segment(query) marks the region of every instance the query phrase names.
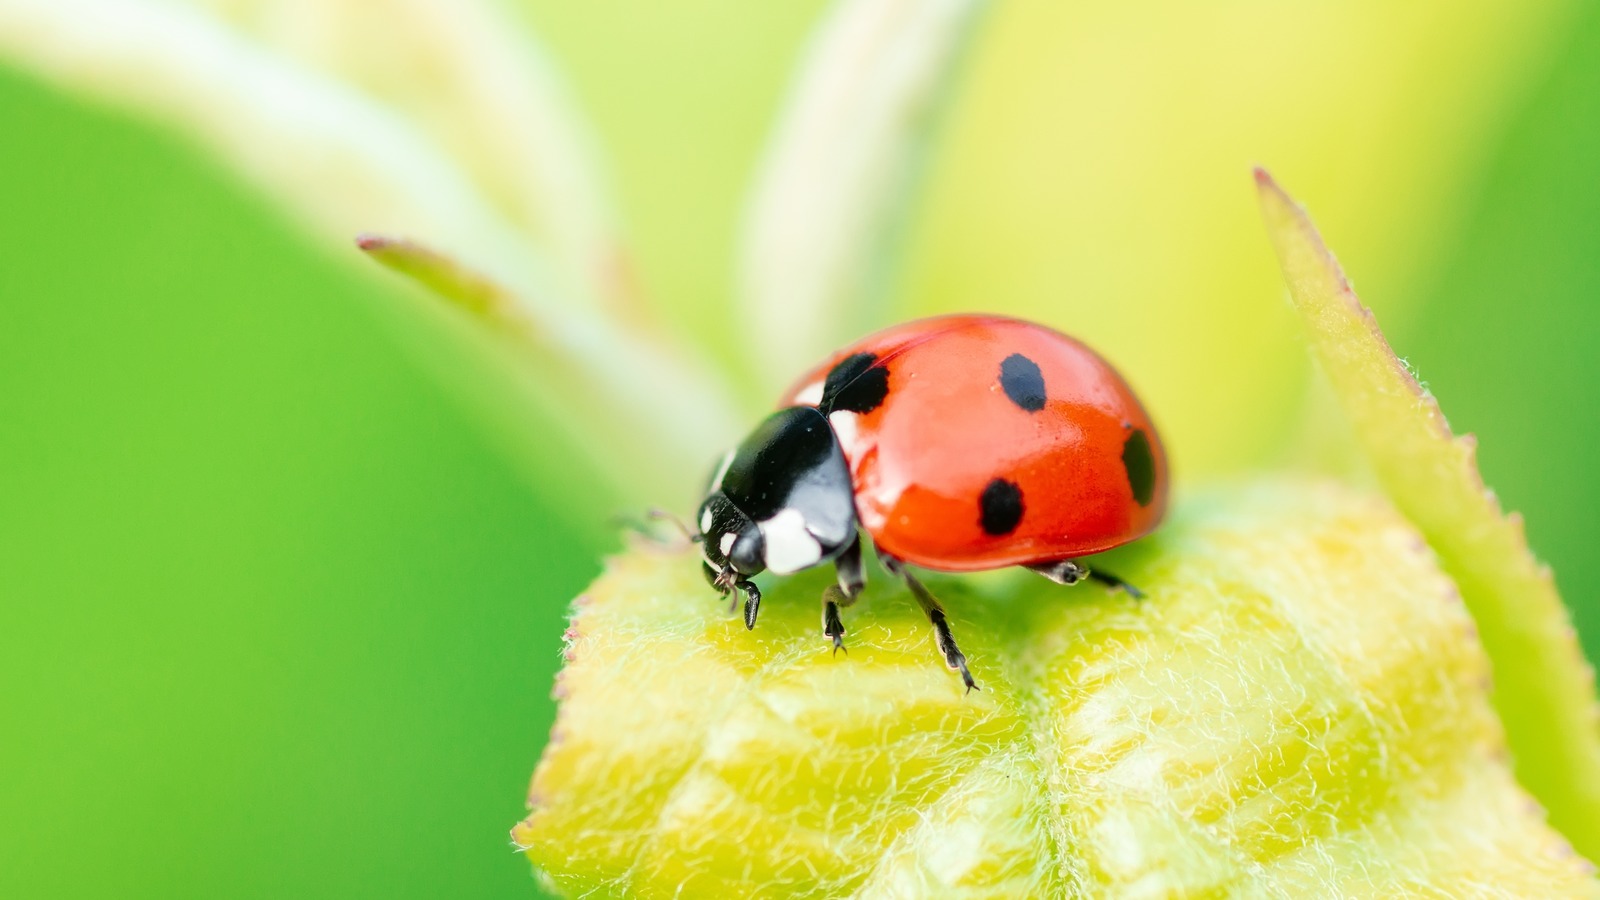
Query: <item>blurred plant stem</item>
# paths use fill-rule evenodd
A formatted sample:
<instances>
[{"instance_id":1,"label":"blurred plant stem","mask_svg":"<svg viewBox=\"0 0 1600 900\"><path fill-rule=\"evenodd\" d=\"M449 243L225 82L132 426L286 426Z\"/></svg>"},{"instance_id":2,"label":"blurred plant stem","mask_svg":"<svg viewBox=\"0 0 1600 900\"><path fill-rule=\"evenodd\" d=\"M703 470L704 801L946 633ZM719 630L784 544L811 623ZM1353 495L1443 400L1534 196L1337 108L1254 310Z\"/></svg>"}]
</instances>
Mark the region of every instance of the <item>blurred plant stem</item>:
<instances>
[{"instance_id":1,"label":"blurred plant stem","mask_svg":"<svg viewBox=\"0 0 1600 900\"><path fill-rule=\"evenodd\" d=\"M792 376L849 338L869 332L887 318L887 296L908 230L904 220L915 200L918 179L925 174L934 129L954 87L956 64L978 29L986 3L981 0L872 0L837 4L814 33L773 133L765 159L753 186L742 234L738 272L741 325L752 335L785 335L783 342L752 342L750 363L766 393L778 393Z\"/></svg>"}]
</instances>

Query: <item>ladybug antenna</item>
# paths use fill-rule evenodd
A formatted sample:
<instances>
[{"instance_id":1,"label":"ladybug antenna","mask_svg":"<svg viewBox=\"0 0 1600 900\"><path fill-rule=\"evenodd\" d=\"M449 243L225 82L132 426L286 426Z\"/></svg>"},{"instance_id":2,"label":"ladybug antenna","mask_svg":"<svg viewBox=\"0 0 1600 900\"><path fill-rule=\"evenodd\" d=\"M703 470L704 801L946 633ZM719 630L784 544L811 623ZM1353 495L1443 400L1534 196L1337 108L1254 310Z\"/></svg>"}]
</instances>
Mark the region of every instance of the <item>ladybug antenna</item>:
<instances>
[{"instance_id":1,"label":"ladybug antenna","mask_svg":"<svg viewBox=\"0 0 1600 900\"><path fill-rule=\"evenodd\" d=\"M680 518L668 511L657 508L648 509L642 518L631 513L619 513L608 519L610 526L640 535L651 542L660 545L666 545L671 543L653 523L664 521L670 523L677 532L690 544L698 543L703 537L692 531Z\"/></svg>"},{"instance_id":2,"label":"ladybug antenna","mask_svg":"<svg viewBox=\"0 0 1600 900\"><path fill-rule=\"evenodd\" d=\"M690 543L697 543L701 541L703 536L688 527L676 514L658 507L652 507L646 511L646 518L652 522L665 521L669 523Z\"/></svg>"}]
</instances>

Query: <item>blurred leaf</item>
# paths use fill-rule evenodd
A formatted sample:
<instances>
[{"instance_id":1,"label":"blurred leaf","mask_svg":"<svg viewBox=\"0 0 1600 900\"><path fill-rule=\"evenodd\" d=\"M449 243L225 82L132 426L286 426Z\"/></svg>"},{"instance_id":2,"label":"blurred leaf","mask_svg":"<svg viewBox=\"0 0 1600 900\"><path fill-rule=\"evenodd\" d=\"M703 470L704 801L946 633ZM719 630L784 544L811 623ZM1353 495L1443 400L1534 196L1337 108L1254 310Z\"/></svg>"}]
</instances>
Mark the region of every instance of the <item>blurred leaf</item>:
<instances>
[{"instance_id":1,"label":"blurred leaf","mask_svg":"<svg viewBox=\"0 0 1600 900\"><path fill-rule=\"evenodd\" d=\"M1458 894L1491 882L1508 893L1574 897L1593 891L1588 868L1543 821L1512 778L1486 691L1487 665L1453 587L1417 533L1383 502L1328 485L1271 481L1189 500L1168 528L1114 565L1150 595L1143 603L1089 586L1069 590L1021 573L935 582L984 691L967 695L938 661L927 623L901 588L877 583L850 614L849 655L831 656L816 624L822 571L774 584L752 634L701 581L693 553L638 550L612 560L606 574L579 599L557 696L564 698L551 743L531 785L531 815L512 832L535 865L566 893L637 897L730 896L763 889L788 896L1154 896L1222 893L1294 896Z\"/></svg>"},{"instance_id":2,"label":"blurred leaf","mask_svg":"<svg viewBox=\"0 0 1600 900\"><path fill-rule=\"evenodd\" d=\"M340 245L358 231L417 236L486 280L503 286L542 341L538 358L519 362L511 385L493 383L502 360L445 363L445 376L500 428L519 461L548 479L539 443L553 429L595 448L593 478L609 479L625 498L675 501L685 471L700 471L737 434L726 389L699 359L622 302L595 303L613 290L621 249L598 235L606 218L577 158L587 142L559 104L531 44L516 41L478 5L410 0L403 8L350 2L287 5L227 4L242 21L273 37L268 43L196 6L140 0L15 0L0 7L0 53L63 85L155 118L196 139ZM424 130L410 115L424 100L414 79L405 91L388 84L361 51L364 26L383 26L415 46L427 45L427 60L450 73L440 86L485 91L464 110L438 114ZM552 140L544 174L533 174L510 198L490 199L508 156L520 157L540 135ZM291 34L320 34L332 42L319 58L325 72L278 52ZM485 130L497 115L528 121L507 128L512 145L494 153L483 150ZM568 236L547 247L521 227L542 184L541 228ZM587 278L563 278L549 260L574 253L571 243L609 247L580 253ZM341 76L348 70L385 88L408 108L397 108ZM651 452L642 464L634 452L639 433L652 435ZM457 331L457 352L481 352L470 333ZM451 154L466 141L481 154L464 161ZM456 369L473 369L479 377L462 378Z\"/></svg>"},{"instance_id":3,"label":"blurred leaf","mask_svg":"<svg viewBox=\"0 0 1600 900\"><path fill-rule=\"evenodd\" d=\"M1600 858L1600 704L1596 700L1593 670L1583 657L1577 637L1548 568L1538 563L1527 546L1521 518L1505 515L1477 472L1474 439L1453 436L1437 403L1396 356L1304 212L1262 170L1256 170L1264 214L1296 306L1304 320L1314 348L1373 467L1393 501L1424 534L1459 587L1495 668L1494 703L1505 726L1519 779L1549 810L1551 819L1585 855Z\"/></svg>"},{"instance_id":4,"label":"blurred leaf","mask_svg":"<svg viewBox=\"0 0 1600 900\"><path fill-rule=\"evenodd\" d=\"M412 123L351 85L287 59L207 13L188 6L144 0L12 0L0 8L0 50L8 59L73 91L137 112L191 137L247 177L298 218L341 243L363 229L430 236L433 241L508 279L524 270L517 257L528 252L527 244L494 210L487 208L462 169Z\"/></svg>"},{"instance_id":5,"label":"blurred leaf","mask_svg":"<svg viewBox=\"0 0 1600 900\"><path fill-rule=\"evenodd\" d=\"M275 54L346 84L400 115L449 157L485 204L543 254L566 295L630 305L629 284L622 276L624 251L592 134L546 55L530 33L491 0L184 0L189 6L206 9ZM357 227L387 227L390 223L367 221ZM438 241L449 234L430 234Z\"/></svg>"},{"instance_id":6,"label":"blurred leaf","mask_svg":"<svg viewBox=\"0 0 1600 900\"><path fill-rule=\"evenodd\" d=\"M381 265L413 280L436 295L495 327L518 333L529 333L530 326L521 314L518 301L506 289L445 255L413 241L373 235L363 235L357 239L358 247Z\"/></svg>"},{"instance_id":7,"label":"blurred leaf","mask_svg":"<svg viewBox=\"0 0 1600 900\"><path fill-rule=\"evenodd\" d=\"M739 297L744 325L752 335L784 335L784 340L752 344L752 362L765 387L775 391L844 341L884 324L885 267L898 255L892 245L900 237L941 105L953 87L955 66L980 20L983 0L844 0L818 26L796 76L752 192L741 246Z\"/></svg>"},{"instance_id":8,"label":"blurred leaf","mask_svg":"<svg viewBox=\"0 0 1600 900\"><path fill-rule=\"evenodd\" d=\"M1163 430L1180 480L1247 471L1265 460L1284 461L1308 380L1292 317L1280 302L1277 275L1261 261L1255 205L1233 186L1238 174L1264 158L1302 187L1375 296L1388 299L1380 311L1403 323L1409 298L1419 297L1469 215L1476 188L1512 111L1544 74L1576 5L1570 0L1488 0L1466 8L1446 0L1285 3L1269 0L1082 4L1022 0L996 5L976 45L918 214L900 315L989 310L1040 320L1088 341L1126 372Z\"/></svg>"},{"instance_id":9,"label":"blurred leaf","mask_svg":"<svg viewBox=\"0 0 1600 900\"><path fill-rule=\"evenodd\" d=\"M579 448L598 483L573 517L575 525L592 531L598 522L597 510L626 508L646 498L675 503L686 503L695 480L684 473L699 471L705 463L697 451L724 410L699 411L695 405L707 396L675 389L672 381L662 378L673 367L646 334L629 331L568 330L557 334L527 314L529 304L515 293L455 259L415 241L368 235L357 240L361 250L381 265L405 277L445 304L428 304L414 307L433 338L444 335L464 351L452 367L439 373L447 380L464 380L480 415L508 442L515 457L538 460L553 437L562 436ZM544 410L545 416L529 415L530 410ZM598 364L585 366L585 354Z\"/></svg>"}]
</instances>

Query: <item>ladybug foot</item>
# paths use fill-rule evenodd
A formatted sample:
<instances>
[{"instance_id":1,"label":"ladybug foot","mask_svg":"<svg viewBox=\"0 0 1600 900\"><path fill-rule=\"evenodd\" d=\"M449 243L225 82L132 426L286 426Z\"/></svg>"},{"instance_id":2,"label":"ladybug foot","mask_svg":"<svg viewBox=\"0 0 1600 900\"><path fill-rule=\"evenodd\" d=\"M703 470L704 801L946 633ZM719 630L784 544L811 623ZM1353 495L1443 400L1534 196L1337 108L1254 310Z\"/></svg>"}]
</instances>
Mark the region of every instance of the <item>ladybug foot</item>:
<instances>
[{"instance_id":1,"label":"ladybug foot","mask_svg":"<svg viewBox=\"0 0 1600 900\"><path fill-rule=\"evenodd\" d=\"M929 619L935 631L935 643L948 668L959 673L968 693L975 689L981 690L975 682L968 668L966 658L957 645L949 626L946 614L937 600L927 589L900 561L890 558L883 560L890 572L902 578Z\"/></svg>"},{"instance_id":2,"label":"ladybug foot","mask_svg":"<svg viewBox=\"0 0 1600 900\"><path fill-rule=\"evenodd\" d=\"M823 634L832 641L834 656L843 648L843 638L845 631L840 614L840 607L849 605L854 600L840 588L835 585L825 590L822 597L823 609L822 614Z\"/></svg>"},{"instance_id":3,"label":"ladybug foot","mask_svg":"<svg viewBox=\"0 0 1600 900\"><path fill-rule=\"evenodd\" d=\"M747 630L754 630L761 601L761 592L753 582L746 580L740 580L735 583L734 587L744 592L746 596L743 617Z\"/></svg>"},{"instance_id":4,"label":"ladybug foot","mask_svg":"<svg viewBox=\"0 0 1600 900\"><path fill-rule=\"evenodd\" d=\"M935 643L950 670L959 672L968 693L975 689L979 689L968 669L965 656L959 649L955 642L942 609L930 611L929 616L935 630Z\"/></svg>"},{"instance_id":5,"label":"ladybug foot","mask_svg":"<svg viewBox=\"0 0 1600 900\"><path fill-rule=\"evenodd\" d=\"M744 621L748 631L754 629L762 597L760 590L754 583L746 578L742 578L738 572L730 567L719 570L706 562L702 562L702 570L708 582L721 596L729 598L729 615L738 608L739 591L745 595L744 610Z\"/></svg>"},{"instance_id":6,"label":"ladybug foot","mask_svg":"<svg viewBox=\"0 0 1600 900\"><path fill-rule=\"evenodd\" d=\"M1113 574L1099 570L1092 570L1073 558L1060 561L1030 565L1027 568L1059 584L1071 586L1087 579L1097 581L1113 589L1121 589L1136 600L1143 600L1145 595L1136 587Z\"/></svg>"},{"instance_id":7,"label":"ladybug foot","mask_svg":"<svg viewBox=\"0 0 1600 900\"><path fill-rule=\"evenodd\" d=\"M824 636L831 640L833 653L835 657L841 649L845 649L843 642L843 637L845 633L843 626L840 620L837 607L833 604L829 603L824 613Z\"/></svg>"},{"instance_id":8,"label":"ladybug foot","mask_svg":"<svg viewBox=\"0 0 1600 900\"><path fill-rule=\"evenodd\" d=\"M1121 590L1136 600L1145 600L1145 594L1136 587L1117 576L1100 570L1096 570L1089 573L1090 578L1101 583L1114 590Z\"/></svg>"}]
</instances>

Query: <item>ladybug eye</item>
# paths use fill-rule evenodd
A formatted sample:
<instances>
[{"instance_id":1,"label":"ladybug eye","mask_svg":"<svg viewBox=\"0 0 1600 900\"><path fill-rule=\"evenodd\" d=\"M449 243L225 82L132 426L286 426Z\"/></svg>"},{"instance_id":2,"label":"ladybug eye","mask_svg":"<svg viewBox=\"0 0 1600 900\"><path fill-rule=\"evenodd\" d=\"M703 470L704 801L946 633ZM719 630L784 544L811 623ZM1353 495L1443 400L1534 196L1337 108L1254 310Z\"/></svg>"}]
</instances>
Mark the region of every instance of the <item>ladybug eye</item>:
<instances>
[{"instance_id":1,"label":"ladybug eye","mask_svg":"<svg viewBox=\"0 0 1600 900\"><path fill-rule=\"evenodd\" d=\"M750 575L759 573L766 568L764 560L764 544L759 529L749 528L740 535L728 534L723 536L723 545L729 561L741 574Z\"/></svg>"}]
</instances>

